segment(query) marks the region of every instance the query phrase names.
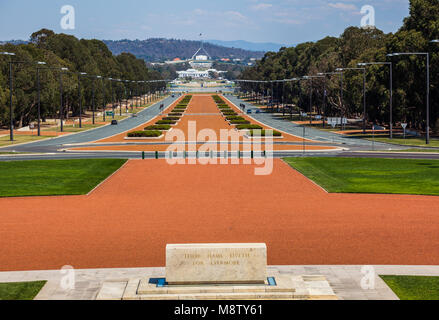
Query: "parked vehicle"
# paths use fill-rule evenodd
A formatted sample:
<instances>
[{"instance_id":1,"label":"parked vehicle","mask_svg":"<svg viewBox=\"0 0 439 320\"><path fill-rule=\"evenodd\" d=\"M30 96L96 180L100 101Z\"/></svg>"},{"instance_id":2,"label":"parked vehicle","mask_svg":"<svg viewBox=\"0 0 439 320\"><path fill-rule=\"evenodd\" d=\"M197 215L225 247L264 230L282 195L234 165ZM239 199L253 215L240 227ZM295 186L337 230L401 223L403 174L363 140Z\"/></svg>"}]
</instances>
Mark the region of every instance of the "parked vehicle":
<instances>
[{"instance_id":1,"label":"parked vehicle","mask_svg":"<svg viewBox=\"0 0 439 320\"><path fill-rule=\"evenodd\" d=\"M118 125L118 121L116 120L112 120L111 125Z\"/></svg>"}]
</instances>

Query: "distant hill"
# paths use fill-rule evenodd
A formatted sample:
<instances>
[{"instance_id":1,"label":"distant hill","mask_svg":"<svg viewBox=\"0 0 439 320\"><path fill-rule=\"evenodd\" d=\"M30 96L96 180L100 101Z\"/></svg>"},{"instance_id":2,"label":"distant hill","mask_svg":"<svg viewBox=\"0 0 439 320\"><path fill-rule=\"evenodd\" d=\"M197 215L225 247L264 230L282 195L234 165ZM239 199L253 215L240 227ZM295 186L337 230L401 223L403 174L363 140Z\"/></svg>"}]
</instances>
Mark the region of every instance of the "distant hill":
<instances>
[{"instance_id":1,"label":"distant hill","mask_svg":"<svg viewBox=\"0 0 439 320\"><path fill-rule=\"evenodd\" d=\"M231 41L211 40L207 40L207 42L217 45L234 48L238 48L246 50L255 51L260 51L267 52L269 51L278 52L280 48L284 47L288 47L287 45L275 43L262 43L250 42L241 40Z\"/></svg>"},{"instance_id":2,"label":"distant hill","mask_svg":"<svg viewBox=\"0 0 439 320\"><path fill-rule=\"evenodd\" d=\"M144 40L120 40L116 41L110 40L104 40L104 42L112 52L113 54L117 55L123 52L127 52L132 54L139 58L141 58L148 62L160 62L177 58L183 59L190 59L193 55L200 47L201 43L198 41L156 38ZM213 59L221 59L223 58L248 60L252 58L261 59L264 55L264 51L253 51L236 48L230 48L209 43L205 43L204 47Z\"/></svg>"},{"instance_id":3,"label":"distant hill","mask_svg":"<svg viewBox=\"0 0 439 320\"><path fill-rule=\"evenodd\" d=\"M20 40L10 40L8 41L0 41L0 45L10 44L15 45L27 44L29 43L28 41Z\"/></svg>"}]
</instances>

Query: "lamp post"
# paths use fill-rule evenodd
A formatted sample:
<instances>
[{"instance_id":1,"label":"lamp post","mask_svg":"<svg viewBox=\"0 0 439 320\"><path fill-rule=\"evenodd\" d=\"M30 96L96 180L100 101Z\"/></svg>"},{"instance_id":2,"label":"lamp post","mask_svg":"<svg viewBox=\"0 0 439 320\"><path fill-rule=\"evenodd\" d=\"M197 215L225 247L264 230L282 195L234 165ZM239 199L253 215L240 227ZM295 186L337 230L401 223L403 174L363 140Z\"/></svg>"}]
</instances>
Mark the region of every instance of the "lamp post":
<instances>
[{"instance_id":1,"label":"lamp post","mask_svg":"<svg viewBox=\"0 0 439 320\"><path fill-rule=\"evenodd\" d=\"M103 98L103 106L102 104L103 110L103 122L107 121L106 120L106 91L105 80L106 79L102 78L102 82Z\"/></svg>"},{"instance_id":2,"label":"lamp post","mask_svg":"<svg viewBox=\"0 0 439 320\"><path fill-rule=\"evenodd\" d=\"M340 75L340 88L341 110L343 107L343 73L341 72L328 72L324 73L318 73L318 75L323 76ZM326 108L326 96L327 96L325 92L325 110ZM325 82L325 88L326 86L326 80ZM341 122L343 122L343 119L341 119ZM343 123L341 123L341 126L343 126Z\"/></svg>"},{"instance_id":3,"label":"lamp post","mask_svg":"<svg viewBox=\"0 0 439 320\"><path fill-rule=\"evenodd\" d=\"M62 113L63 108L62 105L62 97L63 91L62 93L63 88L62 83L62 75L61 75L63 71L67 72L70 70L67 68L47 67L43 67L45 68L37 68L37 78L38 98L38 136L40 136L41 132L40 123L41 125L41 109L40 88L40 70L59 70L60 72L60 80L59 78L60 86L60 96L61 98L60 113ZM46 65L46 63L44 62L37 62L38 65ZM61 122L61 131L63 131L62 120ZM61 114L60 115L61 118Z\"/></svg>"},{"instance_id":4,"label":"lamp post","mask_svg":"<svg viewBox=\"0 0 439 320\"><path fill-rule=\"evenodd\" d=\"M80 72L79 74L78 72L78 90L79 108L79 128L82 128L82 100L81 83L81 76L84 76L88 74L84 72Z\"/></svg>"},{"instance_id":5,"label":"lamp post","mask_svg":"<svg viewBox=\"0 0 439 320\"><path fill-rule=\"evenodd\" d=\"M37 67L37 88L38 94L37 92L38 102L38 108L37 112L38 114L37 131L37 135L40 136L41 136L40 124L41 124L41 105L40 86L40 69L42 68ZM37 62L38 65L46 65L46 63L44 62Z\"/></svg>"},{"instance_id":6,"label":"lamp post","mask_svg":"<svg viewBox=\"0 0 439 320\"><path fill-rule=\"evenodd\" d=\"M282 81L287 82L299 82L299 84L301 80L306 80L303 78L292 78L290 79L285 79ZM290 119L292 119L293 111L292 107L290 107Z\"/></svg>"},{"instance_id":7,"label":"lamp post","mask_svg":"<svg viewBox=\"0 0 439 320\"><path fill-rule=\"evenodd\" d=\"M120 90L117 90L116 95L116 99L119 105L119 115L122 116L122 107L121 94ZM123 81L120 79L115 80L120 83ZM120 87L119 85L118 87Z\"/></svg>"},{"instance_id":8,"label":"lamp post","mask_svg":"<svg viewBox=\"0 0 439 320\"><path fill-rule=\"evenodd\" d=\"M310 105L309 109L310 117L310 124L312 124L312 114L311 116L312 111L312 107L313 89L313 79L316 78L324 78L324 76L318 75L316 76L304 76L303 79L308 80L310 80Z\"/></svg>"},{"instance_id":9,"label":"lamp post","mask_svg":"<svg viewBox=\"0 0 439 320\"><path fill-rule=\"evenodd\" d=\"M64 117L63 100L63 84L62 79L63 71L67 72L68 70L68 68L61 68L61 70L59 74L60 90L60 131L63 132L63 121Z\"/></svg>"},{"instance_id":10,"label":"lamp post","mask_svg":"<svg viewBox=\"0 0 439 320\"><path fill-rule=\"evenodd\" d=\"M336 71L341 72L343 73L344 71L349 70L362 70L363 72L363 134L367 133L366 132L366 69L364 68L337 68Z\"/></svg>"},{"instance_id":11,"label":"lamp post","mask_svg":"<svg viewBox=\"0 0 439 320\"><path fill-rule=\"evenodd\" d=\"M430 57L429 53L423 52L410 52L406 53L394 53L386 55L389 57L402 56L413 55L420 56L418 55L425 56L426 56L426 69L427 73L426 86L427 86L426 91L426 144L430 144L430 66L429 68L430 62Z\"/></svg>"},{"instance_id":12,"label":"lamp post","mask_svg":"<svg viewBox=\"0 0 439 320\"><path fill-rule=\"evenodd\" d=\"M92 82L92 124L95 125L95 111L96 107L95 102L95 81L96 79L100 79L103 77L99 76L94 76Z\"/></svg>"},{"instance_id":13,"label":"lamp post","mask_svg":"<svg viewBox=\"0 0 439 320\"><path fill-rule=\"evenodd\" d=\"M393 139L393 63L391 62L369 62L365 63L358 63L358 66L382 65L386 65L390 67L390 100L389 104L390 110L390 123L389 127L390 131L390 139Z\"/></svg>"},{"instance_id":14,"label":"lamp post","mask_svg":"<svg viewBox=\"0 0 439 320\"><path fill-rule=\"evenodd\" d=\"M14 136L13 132L14 128L13 121L13 64L12 57L9 62L9 76L10 96L10 141L13 141ZM7 55L11 57L16 55L15 54L15 53L4 52L0 52L0 55Z\"/></svg>"},{"instance_id":15,"label":"lamp post","mask_svg":"<svg viewBox=\"0 0 439 320\"><path fill-rule=\"evenodd\" d=\"M112 119L116 118L115 117L115 113L114 108L115 108L114 103L114 96L113 85L112 81L115 79L112 78L108 78L109 82L110 80L111 97L112 113Z\"/></svg>"}]
</instances>

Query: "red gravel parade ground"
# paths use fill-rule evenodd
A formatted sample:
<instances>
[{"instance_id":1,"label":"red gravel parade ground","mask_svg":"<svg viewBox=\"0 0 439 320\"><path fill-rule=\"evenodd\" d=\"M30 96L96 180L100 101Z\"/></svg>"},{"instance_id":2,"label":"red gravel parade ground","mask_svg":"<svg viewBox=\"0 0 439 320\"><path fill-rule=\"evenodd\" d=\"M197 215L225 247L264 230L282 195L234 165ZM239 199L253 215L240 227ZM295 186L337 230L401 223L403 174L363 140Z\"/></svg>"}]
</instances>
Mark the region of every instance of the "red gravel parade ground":
<instances>
[{"instance_id":1,"label":"red gravel parade ground","mask_svg":"<svg viewBox=\"0 0 439 320\"><path fill-rule=\"evenodd\" d=\"M343 264L439 265L439 222L433 208L439 207L439 197L394 195L329 194L286 164L281 160L274 160L274 174L267 176L254 176L255 165L170 165L164 160L132 160L90 194L82 196L7 198L0 199L2 211L0 257L0 271L58 269L68 264L76 268L160 267L165 264L163 252L168 243L228 243L265 242L268 247L268 263L272 265Z\"/></svg>"}]
</instances>

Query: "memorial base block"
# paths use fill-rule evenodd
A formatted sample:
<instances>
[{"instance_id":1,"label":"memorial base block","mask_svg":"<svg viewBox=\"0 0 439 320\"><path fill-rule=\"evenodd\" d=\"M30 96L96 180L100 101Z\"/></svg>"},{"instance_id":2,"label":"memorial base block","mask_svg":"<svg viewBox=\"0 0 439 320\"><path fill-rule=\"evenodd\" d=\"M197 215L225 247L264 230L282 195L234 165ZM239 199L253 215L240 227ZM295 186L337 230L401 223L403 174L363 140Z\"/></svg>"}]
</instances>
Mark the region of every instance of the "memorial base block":
<instances>
[{"instance_id":1,"label":"memorial base block","mask_svg":"<svg viewBox=\"0 0 439 320\"><path fill-rule=\"evenodd\" d=\"M325 277L318 275L310 275L302 276L283 274L267 274L274 278L276 282L275 287L267 283L260 285L168 285L161 287L151 283L149 278L139 279L132 279L127 282L124 290L120 292L117 297L112 293L105 293L105 285L97 297L97 300L336 300L338 299Z\"/></svg>"}]
</instances>

